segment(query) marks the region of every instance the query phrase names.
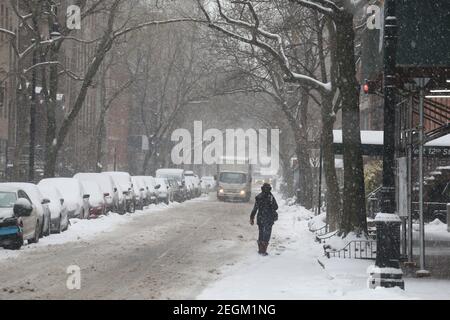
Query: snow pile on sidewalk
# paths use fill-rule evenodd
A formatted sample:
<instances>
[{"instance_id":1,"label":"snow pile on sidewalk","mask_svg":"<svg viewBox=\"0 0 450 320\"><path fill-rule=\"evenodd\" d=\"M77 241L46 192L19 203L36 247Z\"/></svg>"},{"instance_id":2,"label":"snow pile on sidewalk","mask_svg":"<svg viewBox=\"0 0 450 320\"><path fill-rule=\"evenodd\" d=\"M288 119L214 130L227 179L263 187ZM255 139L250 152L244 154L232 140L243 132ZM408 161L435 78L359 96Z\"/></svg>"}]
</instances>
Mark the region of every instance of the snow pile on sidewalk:
<instances>
[{"instance_id":1,"label":"snow pile on sidewalk","mask_svg":"<svg viewBox=\"0 0 450 320\"><path fill-rule=\"evenodd\" d=\"M448 230L448 224L444 223L438 219L435 219L435 220L429 223L425 224L425 236L426 240L435 241L450 241L450 233ZM416 224L413 224L414 238L418 238L419 236L418 231L419 233L420 228L418 223L414 223Z\"/></svg>"},{"instance_id":2,"label":"snow pile on sidewalk","mask_svg":"<svg viewBox=\"0 0 450 320\"><path fill-rule=\"evenodd\" d=\"M280 200L279 221L275 224L268 257L258 256L256 245L240 263L221 269L222 277L204 290L196 299L211 299L215 300L228 299L353 299L450 299L450 281L427 279L405 279L406 291L397 288L389 289L383 288L371 289L367 288L368 270L373 261L332 258L328 259L323 256L323 245L314 241L315 235L309 231L308 225L314 215L300 206L287 206L286 202Z\"/></svg>"}]
</instances>

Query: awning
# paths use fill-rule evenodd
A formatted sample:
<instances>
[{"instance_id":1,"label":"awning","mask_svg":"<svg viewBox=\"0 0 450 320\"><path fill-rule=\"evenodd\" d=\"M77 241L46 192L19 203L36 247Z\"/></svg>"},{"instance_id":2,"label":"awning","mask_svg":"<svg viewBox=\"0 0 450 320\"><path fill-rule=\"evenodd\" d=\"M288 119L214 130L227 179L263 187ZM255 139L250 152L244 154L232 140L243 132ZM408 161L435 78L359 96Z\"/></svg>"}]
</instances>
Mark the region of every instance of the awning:
<instances>
[{"instance_id":1,"label":"awning","mask_svg":"<svg viewBox=\"0 0 450 320\"><path fill-rule=\"evenodd\" d=\"M383 156L383 131L365 131L361 131L361 146L362 154L368 156ZM424 156L441 158L444 157L450 157L450 133L444 136L431 141L425 144L424 152ZM340 155L342 154L342 130L333 130L333 138L335 149L335 154ZM417 155L419 150L415 149L413 154Z\"/></svg>"}]
</instances>

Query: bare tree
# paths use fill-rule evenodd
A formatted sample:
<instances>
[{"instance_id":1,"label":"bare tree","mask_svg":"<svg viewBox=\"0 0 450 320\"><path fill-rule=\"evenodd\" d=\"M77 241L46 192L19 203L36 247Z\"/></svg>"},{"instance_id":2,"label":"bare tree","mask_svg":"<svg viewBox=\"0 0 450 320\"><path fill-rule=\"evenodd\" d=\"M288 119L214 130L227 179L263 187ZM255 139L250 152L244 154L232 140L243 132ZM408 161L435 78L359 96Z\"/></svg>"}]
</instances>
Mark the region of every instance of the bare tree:
<instances>
[{"instance_id":1,"label":"bare tree","mask_svg":"<svg viewBox=\"0 0 450 320\"><path fill-rule=\"evenodd\" d=\"M46 177L54 176L58 154L63 146L69 131L81 110L88 92L107 54L118 40L131 33L144 28L152 26L191 21L193 18L182 18L168 19L161 21L147 21L142 16L134 17L133 5L123 0L114 0L78 1L74 4L81 6L83 19L91 15L95 15L99 22L104 24L99 36L95 39L86 40L72 35L72 31L65 27L65 15L58 14L57 7L52 1L25 0L19 8L15 7L15 12L21 22L22 28L33 41L24 51L15 50L19 58L25 57L38 48L45 53L46 61L41 61L25 69L24 73L28 73L38 68L44 72L48 71L48 75L41 78L46 81L44 93L47 107L47 117L45 161L44 173ZM95 48L87 68L80 76L59 60L59 54L64 41L72 41L85 44L95 43ZM79 81L80 85L76 98L63 119L61 124L57 125L56 120L56 100L59 78L63 74ZM44 26L50 30L54 31L54 37L46 39L41 37ZM0 30L0 32L6 33L14 40L19 36L8 30ZM11 41L13 48L15 42ZM26 84L26 79L21 82Z\"/></svg>"},{"instance_id":2,"label":"bare tree","mask_svg":"<svg viewBox=\"0 0 450 320\"><path fill-rule=\"evenodd\" d=\"M211 73L212 64L207 59L206 43L201 39L198 27L192 25L184 28L183 35L178 30L169 26L159 28L151 32L136 35L136 53L130 64L139 65L138 68L131 66L132 71L139 80L133 84L133 89L136 107L136 121L141 123L142 130L149 142L149 148L146 152L142 167L143 175L156 169L158 158L165 158L157 156L163 151L163 144L167 143L171 131L176 125L182 111L193 102L206 99L209 95L207 91L207 80Z\"/></svg>"},{"instance_id":3,"label":"bare tree","mask_svg":"<svg viewBox=\"0 0 450 320\"><path fill-rule=\"evenodd\" d=\"M225 6L220 0L216 0L214 8L206 7L202 1L198 0L198 4L206 18L208 27L242 43L249 45L258 50L262 50L271 55L278 64L284 75L284 81L293 82L317 91L322 95L329 97L334 88L338 88L341 99L343 119L344 153L344 178L343 213L340 225L341 234L345 236L353 230L358 234L367 233L367 226L365 210L365 199L363 165L360 147L359 106L359 92L355 74L354 40L355 36L353 25L353 13L362 2L358 1L329 1L325 0L315 1L297 1L291 0L290 2L317 12L329 18L336 38L332 56L335 58L332 63L338 75L327 82L319 81L315 76L299 73L296 65L286 54L284 38L278 33L269 31L267 24L258 12L259 7L270 6L274 2L245 1L227 2Z\"/></svg>"}]
</instances>

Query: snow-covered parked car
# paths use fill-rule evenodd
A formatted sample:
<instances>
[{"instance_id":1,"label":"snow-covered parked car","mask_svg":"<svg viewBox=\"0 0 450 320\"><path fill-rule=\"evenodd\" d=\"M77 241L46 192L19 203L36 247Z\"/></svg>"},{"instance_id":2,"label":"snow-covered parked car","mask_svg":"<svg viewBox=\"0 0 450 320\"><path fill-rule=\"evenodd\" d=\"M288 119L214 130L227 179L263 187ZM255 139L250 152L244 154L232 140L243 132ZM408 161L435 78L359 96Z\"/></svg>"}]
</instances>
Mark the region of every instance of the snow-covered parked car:
<instances>
[{"instance_id":1,"label":"snow-covered parked car","mask_svg":"<svg viewBox=\"0 0 450 320\"><path fill-rule=\"evenodd\" d=\"M186 183L187 185L189 183L191 186L191 198L198 197L201 195L201 186L199 177L192 171L185 171L185 175Z\"/></svg>"},{"instance_id":2,"label":"snow-covered parked car","mask_svg":"<svg viewBox=\"0 0 450 320\"><path fill-rule=\"evenodd\" d=\"M82 186L80 181L76 179L72 178L48 178L40 181L39 184L43 186L51 186L55 187L59 190L63 197L68 211L69 218L74 218L87 219L89 212L89 194L85 193Z\"/></svg>"},{"instance_id":3,"label":"snow-covered parked car","mask_svg":"<svg viewBox=\"0 0 450 320\"><path fill-rule=\"evenodd\" d=\"M115 212L121 214L125 214L126 212L133 213L135 210L135 203L134 192L132 187L132 183L130 174L125 172L103 172L102 174L106 175L111 177L115 185L118 195L118 200L115 206Z\"/></svg>"},{"instance_id":4,"label":"snow-covered parked car","mask_svg":"<svg viewBox=\"0 0 450 320\"><path fill-rule=\"evenodd\" d=\"M201 182L202 190L204 193L208 193L214 191L215 191L216 186L216 182L213 176L205 176L201 178Z\"/></svg>"},{"instance_id":5,"label":"snow-covered parked car","mask_svg":"<svg viewBox=\"0 0 450 320\"><path fill-rule=\"evenodd\" d=\"M41 222L37 212L36 206L32 203L31 199L25 191L19 187L15 186L0 184L0 246L1 246L7 249L17 250L21 248L25 240L29 243L36 243L39 241L41 228Z\"/></svg>"},{"instance_id":6,"label":"snow-covered parked car","mask_svg":"<svg viewBox=\"0 0 450 320\"><path fill-rule=\"evenodd\" d=\"M102 192L106 207L106 212L114 211L114 203L118 203L119 197L118 192L115 186L114 182L110 176L99 173L78 173L73 177L80 181L91 181L97 183L100 188Z\"/></svg>"},{"instance_id":7,"label":"snow-covered parked car","mask_svg":"<svg viewBox=\"0 0 450 320\"><path fill-rule=\"evenodd\" d=\"M189 199L193 199L195 196L195 188L193 176L186 176L185 179L185 185L187 189L187 198Z\"/></svg>"},{"instance_id":8,"label":"snow-covered parked car","mask_svg":"<svg viewBox=\"0 0 450 320\"><path fill-rule=\"evenodd\" d=\"M149 203L147 189L147 187L143 176L131 176L133 188L135 199L136 209L141 210L143 210L144 206L148 205Z\"/></svg>"},{"instance_id":9,"label":"snow-covered parked car","mask_svg":"<svg viewBox=\"0 0 450 320\"><path fill-rule=\"evenodd\" d=\"M90 181L84 180L86 181L81 181L82 186L85 193L89 195L88 204L89 202L89 214L88 218L94 218L106 214L106 209L105 200L102 192L99 186L96 182Z\"/></svg>"},{"instance_id":10,"label":"snow-covered parked car","mask_svg":"<svg viewBox=\"0 0 450 320\"><path fill-rule=\"evenodd\" d=\"M163 202L167 204L171 201L172 201L172 190L169 185L168 180L165 178L155 178L155 180L156 184L160 186L159 188L158 197L158 202Z\"/></svg>"},{"instance_id":11,"label":"snow-covered parked car","mask_svg":"<svg viewBox=\"0 0 450 320\"><path fill-rule=\"evenodd\" d=\"M49 207L51 215L51 232L56 233L60 233L68 229L69 225L69 218L67 208L64 202L64 198L60 192L56 187L48 185L38 184L38 187L44 197L50 200Z\"/></svg>"},{"instance_id":12,"label":"snow-covered parked car","mask_svg":"<svg viewBox=\"0 0 450 320\"><path fill-rule=\"evenodd\" d=\"M25 191L30 198L32 204L35 205L41 226L40 232L40 236L46 236L50 235L51 229L51 215L49 207L50 200L44 197L40 191L37 185L30 183L4 183L3 185L7 186L16 187L21 189Z\"/></svg>"},{"instance_id":13,"label":"snow-covered parked car","mask_svg":"<svg viewBox=\"0 0 450 320\"><path fill-rule=\"evenodd\" d=\"M186 185L185 174L185 170L181 169L172 169L165 168L161 169L156 170L156 177L159 178L165 178L172 179L176 180L176 181L178 185L178 192L176 193L176 197L175 201L180 202L181 202L185 201L188 197L188 191Z\"/></svg>"},{"instance_id":14,"label":"snow-covered parked car","mask_svg":"<svg viewBox=\"0 0 450 320\"><path fill-rule=\"evenodd\" d=\"M145 175L144 180L146 184L147 193L147 197L150 199L149 204L156 204L158 203L159 189L158 185L156 182L154 177L150 176L146 176Z\"/></svg>"}]
</instances>

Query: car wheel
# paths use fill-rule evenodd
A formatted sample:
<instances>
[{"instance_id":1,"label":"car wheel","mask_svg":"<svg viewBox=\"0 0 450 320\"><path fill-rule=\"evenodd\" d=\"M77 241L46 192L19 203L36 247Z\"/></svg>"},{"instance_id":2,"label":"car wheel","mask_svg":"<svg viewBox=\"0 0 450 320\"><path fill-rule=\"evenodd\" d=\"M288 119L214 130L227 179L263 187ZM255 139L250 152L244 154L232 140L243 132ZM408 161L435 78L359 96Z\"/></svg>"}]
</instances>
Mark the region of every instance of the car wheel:
<instances>
[{"instance_id":1,"label":"car wheel","mask_svg":"<svg viewBox=\"0 0 450 320\"><path fill-rule=\"evenodd\" d=\"M124 200L122 207L119 211L119 214L122 215L126 214L127 208L126 203Z\"/></svg>"},{"instance_id":2,"label":"car wheel","mask_svg":"<svg viewBox=\"0 0 450 320\"><path fill-rule=\"evenodd\" d=\"M46 220L48 221L47 224L47 230L45 234L45 236L50 236L51 232L51 219L50 217Z\"/></svg>"},{"instance_id":3,"label":"car wheel","mask_svg":"<svg viewBox=\"0 0 450 320\"><path fill-rule=\"evenodd\" d=\"M35 234L33 238L28 240L28 242L29 244L38 243L40 238L40 229L41 229L39 225L39 221L37 221L35 229Z\"/></svg>"},{"instance_id":4,"label":"car wheel","mask_svg":"<svg viewBox=\"0 0 450 320\"><path fill-rule=\"evenodd\" d=\"M67 231L69 229L70 221L68 217L66 217L66 225L63 231Z\"/></svg>"},{"instance_id":5,"label":"car wheel","mask_svg":"<svg viewBox=\"0 0 450 320\"><path fill-rule=\"evenodd\" d=\"M43 217L43 222L41 226L40 225L39 238L43 238L44 236L44 231L45 221L45 217Z\"/></svg>"},{"instance_id":6,"label":"car wheel","mask_svg":"<svg viewBox=\"0 0 450 320\"><path fill-rule=\"evenodd\" d=\"M130 203L128 212L130 213L134 213L135 211L135 206L134 201L131 201Z\"/></svg>"},{"instance_id":7,"label":"car wheel","mask_svg":"<svg viewBox=\"0 0 450 320\"><path fill-rule=\"evenodd\" d=\"M22 247L23 243L23 239L21 236L17 241L10 245L6 246L5 245L5 249L10 250L18 250Z\"/></svg>"}]
</instances>

